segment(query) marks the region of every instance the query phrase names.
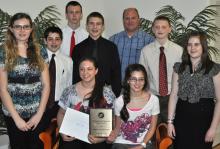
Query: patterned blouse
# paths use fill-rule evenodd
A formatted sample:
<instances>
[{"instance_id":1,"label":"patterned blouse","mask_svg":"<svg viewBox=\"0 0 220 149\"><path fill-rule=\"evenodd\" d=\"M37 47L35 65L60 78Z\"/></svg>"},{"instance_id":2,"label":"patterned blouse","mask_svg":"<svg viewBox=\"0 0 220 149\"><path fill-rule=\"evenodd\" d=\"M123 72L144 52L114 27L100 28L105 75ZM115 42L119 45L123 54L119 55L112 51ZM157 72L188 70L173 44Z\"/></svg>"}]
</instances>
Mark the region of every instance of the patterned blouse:
<instances>
[{"instance_id":1,"label":"patterned blouse","mask_svg":"<svg viewBox=\"0 0 220 149\"><path fill-rule=\"evenodd\" d=\"M89 109L88 105L89 103L89 101L87 100L83 100L83 98L78 95L76 89L76 84L75 84L66 88L63 92L59 101L59 106L65 110L68 108L66 107L70 108L87 113L88 113ZM113 103L116 97L115 96L112 90L109 86L104 86L103 91L103 95L106 102L105 108L113 108Z\"/></svg>"},{"instance_id":2,"label":"patterned blouse","mask_svg":"<svg viewBox=\"0 0 220 149\"><path fill-rule=\"evenodd\" d=\"M200 101L200 98L215 98L215 92L214 87L213 76L217 75L220 71L220 64L214 63L213 66L209 72L210 73L204 74L205 71L204 70L198 71L192 74L190 72L190 68L188 65L182 74L178 73L179 69L180 65L179 61L178 63L175 63L174 67L174 71L179 74L177 75L179 76L178 85L178 97L183 100L186 101L188 100L189 103L195 103ZM198 66L197 70L201 70L200 69L202 65L201 62Z\"/></svg>"},{"instance_id":3,"label":"patterned blouse","mask_svg":"<svg viewBox=\"0 0 220 149\"><path fill-rule=\"evenodd\" d=\"M12 99L15 108L19 115L23 118L29 118L37 112L41 98L42 85L41 78L41 72L37 69L31 68L29 65L29 59L24 57L19 56L17 59L16 64L12 71L8 72L8 91ZM0 68L4 68L5 66L5 51L2 49L0 49ZM41 55L45 61L46 62L48 62L48 58L47 54L45 50L41 50ZM11 115L3 104L2 108L4 115L9 116Z\"/></svg>"}]
</instances>

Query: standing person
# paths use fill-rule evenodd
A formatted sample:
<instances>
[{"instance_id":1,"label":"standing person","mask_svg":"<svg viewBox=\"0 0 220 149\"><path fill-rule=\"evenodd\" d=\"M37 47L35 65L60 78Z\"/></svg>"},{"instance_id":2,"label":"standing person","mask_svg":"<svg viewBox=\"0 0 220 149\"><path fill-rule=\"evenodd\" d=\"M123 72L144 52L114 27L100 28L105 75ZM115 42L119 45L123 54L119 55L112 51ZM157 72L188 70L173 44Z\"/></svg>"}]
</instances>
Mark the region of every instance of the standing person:
<instances>
[{"instance_id":1,"label":"standing person","mask_svg":"<svg viewBox=\"0 0 220 149\"><path fill-rule=\"evenodd\" d=\"M51 90L50 92L48 104L47 103L46 117L45 122L46 120L48 125L52 119L57 117L57 114L59 109L58 102L62 93L64 89L72 84L72 71L73 71L72 67L73 67L71 58L61 53L60 48L62 41L63 37L61 29L58 27L50 27L45 30L44 35L44 39L46 47L50 62L49 65L50 82ZM54 67L56 69L53 69L53 65Z\"/></svg>"},{"instance_id":2,"label":"standing person","mask_svg":"<svg viewBox=\"0 0 220 149\"><path fill-rule=\"evenodd\" d=\"M93 12L88 15L86 23L87 30L89 33L89 37L85 40L83 41L75 47L73 55L73 83L75 83L81 80L80 76L79 75L79 61L82 57L87 56L92 56L96 58L98 62L99 66L99 71L96 78L104 84L112 85L111 86L116 96L119 96L121 88L121 83L120 64L119 57L116 45L110 41L106 39L101 36L104 29L104 17L98 12Z\"/></svg>"},{"instance_id":3,"label":"standing person","mask_svg":"<svg viewBox=\"0 0 220 149\"><path fill-rule=\"evenodd\" d=\"M113 102L115 98L115 96L111 89L111 87L105 86L102 85L96 78L97 74L99 70L98 65L95 58L91 57L83 57L79 62L79 72L81 80L81 81L69 87L64 90L60 100L59 103L60 109L57 117L58 125L60 128L67 107L83 112L88 113L90 108L112 108L113 106ZM60 149L69 149L73 148L80 149L103 149L107 148L107 144L105 142L105 138L93 137L95 136L89 135L88 139L92 144L87 143L76 139L76 138L61 134L62 138L61 142L60 143Z\"/></svg>"},{"instance_id":4,"label":"standing person","mask_svg":"<svg viewBox=\"0 0 220 149\"><path fill-rule=\"evenodd\" d=\"M197 32L193 32L188 35L187 42L184 48L184 52L182 58L182 63L175 63L173 75L172 80L172 89L169 101L168 118L168 135L174 139L174 148L177 149L212 149L212 144L215 136L216 130L220 120L220 91L219 93L220 85L220 65L210 60L208 53L207 37L205 33Z\"/></svg>"},{"instance_id":5,"label":"standing person","mask_svg":"<svg viewBox=\"0 0 220 149\"><path fill-rule=\"evenodd\" d=\"M159 102L157 96L153 95L149 90L149 85L147 76L147 72L143 66L139 64L130 64L127 68L125 73L125 77L123 83L123 92L121 96L116 99L115 104L115 116L116 114L115 122L116 126L108 138L108 141L114 141L112 149L141 149L143 148L152 149L153 145L150 140L155 132L157 121L157 116L159 112Z\"/></svg>"},{"instance_id":6,"label":"standing person","mask_svg":"<svg viewBox=\"0 0 220 149\"><path fill-rule=\"evenodd\" d=\"M146 45L147 45L155 40L154 39L152 36L141 30L139 30L140 20L138 10L135 8L128 8L124 10L123 15L123 19L124 31L118 32L120 33L114 34L111 38L110 36L110 40L116 44L118 48L119 57L120 57L121 68L122 80L124 77L125 69L129 64L138 63L139 61L141 49Z\"/></svg>"},{"instance_id":7,"label":"standing person","mask_svg":"<svg viewBox=\"0 0 220 149\"><path fill-rule=\"evenodd\" d=\"M71 1L66 4L65 12L66 18L68 22L66 27L62 29L63 35L63 41L61 47L61 52L66 55L72 57L72 53L75 46L76 45L88 37L88 33L80 26L80 22L83 16L82 7L80 3L76 1Z\"/></svg>"},{"instance_id":8,"label":"standing person","mask_svg":"<svg viewBox=\"0 0 220 149\"><path fill-rule=\"evenodd\" d=\"M44 128L44 124L42 119L47 102L50 88L49 83L49 76L47 62L47 55L45 51L40 51L40 47L36 40L33 25L30 16L24 13L16 13L11 19L9 25L7 33L5 42L2 49L0 49L0 95L3 105L3 111L9 137L11 149L43 149L43 145L40 141L38 136L40 132L42 132Z\"/></svg>"},{"instance_id":9,"label":"standing person","mask_svg":"<svg viewBox=\"0 0 220 149\"><path fill-rule=\"evenodd\" d=\"M149 75L149 79L150 87L151 92L159 97L160 107L160 114L158 119L158 123L167 121L168 101L171 88L171 84L172 70L174 63L177 62L181 61L182 49L180 46L172 42L168 39L169 34L171 31L171 26L170 22L168 18L164 16L159 16L154 19L152 27L153 33L155 34L156 40L142 49L139 63L143 65L147 71Z\"/></svg>"}]
</instances>

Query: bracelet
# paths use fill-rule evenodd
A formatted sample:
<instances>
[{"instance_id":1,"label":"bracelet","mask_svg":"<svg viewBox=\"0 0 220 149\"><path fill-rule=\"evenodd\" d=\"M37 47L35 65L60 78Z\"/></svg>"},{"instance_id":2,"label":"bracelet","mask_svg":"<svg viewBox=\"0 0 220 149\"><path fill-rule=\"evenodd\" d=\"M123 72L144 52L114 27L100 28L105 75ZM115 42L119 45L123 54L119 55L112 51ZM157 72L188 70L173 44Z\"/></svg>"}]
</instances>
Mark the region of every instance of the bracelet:
<instances>
[{"instance_id":1,"label":"bracelet","mask_svg":"<svg viewBox=\"0 0 220 149\"><path fill-rule=\"evenodd\" d=\"M166 119L169 121L173 121L175 117L176 116L171 116L173 117Z\"/></svg>"},{"instance_id":2,"label":"bracelet","mask_svg":"<svg viewBox=\"0 0 220 149\"><path fill-rule=\"evenodd\" d=\"M140 145L145 149L146 147L146 143L144 142L143 141Z\"/></svg>"},{"instance_id":3,"label":"bracelet","mask_svg":"<svg viewBox=\"0 0 220 149\"><path fill-rule=\"evenodd\" d=\"M169 124L173 124L173 120L167 120L168 125Z\"/></svg>"}]
</instances>

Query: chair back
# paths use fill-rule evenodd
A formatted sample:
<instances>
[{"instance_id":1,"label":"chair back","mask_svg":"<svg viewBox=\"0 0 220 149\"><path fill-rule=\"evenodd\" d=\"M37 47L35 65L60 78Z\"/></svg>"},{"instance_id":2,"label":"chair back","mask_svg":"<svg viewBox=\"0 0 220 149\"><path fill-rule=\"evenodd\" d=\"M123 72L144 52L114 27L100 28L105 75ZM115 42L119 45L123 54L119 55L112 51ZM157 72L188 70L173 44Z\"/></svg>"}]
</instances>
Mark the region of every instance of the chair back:
<instances>
[{"instance_id":1,"label":"chair back","mask_svg":"<svg viewBox=\"0 0 220 149\"><path fill-rule=\"evenodd\" d=\"M57 124L57 120L55 119L53 119L50 124L48 128L44 131L39 134L39 137L41 141L42 141L44 145L44 149L58 149L59 138L59 134Z\"/></svg>"},{"instance_id":2,"label":"chair back","mask_svg":"<svg viewBox=\"0 0 220 149\"><path fill-rule=\"evenodd\" d=\"M156 149L168 149L168 148L172 143L172 139L168 136L167 131L167 124L165 123L161 123L157 126L156 133Z\"/></svg>"}]
</instances>

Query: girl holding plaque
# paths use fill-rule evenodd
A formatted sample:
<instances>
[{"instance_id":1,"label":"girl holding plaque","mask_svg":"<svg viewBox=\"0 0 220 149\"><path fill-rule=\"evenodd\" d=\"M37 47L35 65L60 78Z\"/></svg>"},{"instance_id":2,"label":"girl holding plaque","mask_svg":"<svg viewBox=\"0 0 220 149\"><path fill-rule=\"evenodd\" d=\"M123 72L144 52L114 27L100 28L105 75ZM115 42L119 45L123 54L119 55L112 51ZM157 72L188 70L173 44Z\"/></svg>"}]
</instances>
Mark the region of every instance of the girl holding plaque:
<instances>
[{"instance_id":1,"label":"girl holding plaque","mask_svg":"<svg viewBox=\"0 0 220 149\"><path fill-rule=\"evenodd\" d=\"M60 108L57 117L58 125L60 128L67 107L86 113L89 113L90 108L112 108L114 99L115 99L115 96L113 92L109 86L105 86L104 84L100 83L101 81L96 79L96 77L98 70L98 66L96 62L96 59L92 57L85 57L80 60L79 65L79 73L81 80L81 81L69 87L64 90L60 100L59 103ZM68 136L64 134L61 134L62 137L59 148L62 149L68 149L72 148L81 149L104 149L108 146L105 142L106 138L97 137L91 136L93 135L88 135L88 139L91 143L91 144L84 142L73 137Z\"/></svg>"},{"instance_id":2,"label":"girl holding plaque","mask_svg":"<svg viewBox=\"0 0 220 149\"><path fill-rule=\"evenodd\" d=\"M159 113L159 103L158 98L149 91L149 86L148 82L147 73L145 69L142 65L138 64L132 64L127 67L125 74L125 77L123 83L123 91L121 96L117 98L115 102L115 106L114 110L116 119L115 120L115 124L116 124L115 128L111 133L108 140L114 142L112 149L142 149L144 148L151 149L153 146L150 140L155 132L157 121L157 116Z\"/></svg>"}]
</instances>

